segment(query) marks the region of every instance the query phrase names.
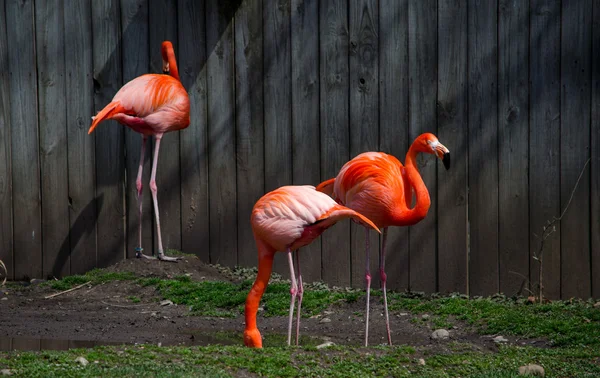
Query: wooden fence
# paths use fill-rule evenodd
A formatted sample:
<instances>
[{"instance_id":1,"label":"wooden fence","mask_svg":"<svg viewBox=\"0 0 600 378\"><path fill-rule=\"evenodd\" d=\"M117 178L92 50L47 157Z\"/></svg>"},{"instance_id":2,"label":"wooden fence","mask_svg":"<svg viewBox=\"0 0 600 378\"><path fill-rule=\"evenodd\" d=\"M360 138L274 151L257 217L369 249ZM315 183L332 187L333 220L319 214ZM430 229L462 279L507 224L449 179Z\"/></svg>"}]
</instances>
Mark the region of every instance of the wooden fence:
<instances>
[{"instance_id":1,"label":"wooden fence","mask_svg":"<svg viewBox=\"0 0 600 378\"><path fill-rule=\"evenodd\" d=\"M544 241L544 288L549 298L600 296L600 0L501 0L497 1L431 0L205 0L2 0L0 13L0 255L13 279L71 275L133 256L137 238L136 177L141 137L111 120L87 136L92 116L106 104L124 83L141 74L161 71L160 42L166 39L174 42L182 79L192 103L190 128L163 137L157 180L165 247L198 255L204 262L249 266L256 265L256 252L248 219L254 202L265 192L286 184L314 184L334 176L346 160L366 150L383 150L403 160L410 142L423 131L434 132L452 152L452 168L446 172L432 156L418 160L433 202L427 219L412 228L391 228L387 264L388 275L392 288L431 292L465 292L475 296L500 292L511 295L538 284L538 261L533 258L540 247L544 225L563 212L586 160L591 159L555 232ZM364 231L358 226L342 221L300 254L305 279L361 287L364 281ZM144 246L147 252L156 246L150 195L144 196ZM277 259L276 269L286 275L285 263ZM150 160L146 161L146 194ZM371 267L377 272L376 252Z\"/></svg>"}]
</instances>

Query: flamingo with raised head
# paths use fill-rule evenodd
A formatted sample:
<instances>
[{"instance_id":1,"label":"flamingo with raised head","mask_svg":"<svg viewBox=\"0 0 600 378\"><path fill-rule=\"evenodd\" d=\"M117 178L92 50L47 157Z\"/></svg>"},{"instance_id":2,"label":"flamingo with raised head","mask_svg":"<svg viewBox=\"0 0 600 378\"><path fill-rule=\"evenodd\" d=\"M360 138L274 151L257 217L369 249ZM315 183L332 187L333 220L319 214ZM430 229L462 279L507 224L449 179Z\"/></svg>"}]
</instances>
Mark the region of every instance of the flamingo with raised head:
<instances>
[{"instance_id":1,"label":"flamingo with raised head","mask_svg":"<svg viewBox=\"0 0 600 378\"><path fill-rule=\"evenodd\" d=\"M424 133L417 137L407 152L404 165L394 156L381 152L365 152L355 157L344 165L336 177L323 182L317 186L317 190L333 196L337 202L360 213L370 219L378 227L383 229L383 239L379 257L379 268L383 292L388 343L392 345L387 302L385 264L385 249L388 226L406 226L413 225L424 219L428 212L431 203L428 191L417 169L416 157L418 153L432 154L441 159L447 170L450 166L450 154L448 149L438 141L437 137L430 133ZM365 273L367 292L365 327L365 346L368 345L370 291L371 279L369 264L369 229L366 227L366 266ZM413 192L416 197L416 205L411 208Z\"/></svg>"},{"instance_id":2,"label":"flamingo with raised head","mask_svg":"<svg viewBox=\"0 0 600 378\"><path fill-rule=\"evenodd\" d=\"M139 211L139 245L136 249L136 257L154 258L143 254L142 241L142 174L146 142L149 136L154 135L155 143L150 184L154 207L157 231L158 249L158 259L165 261L175 261L179 258L165 256L161 236L157 195L157 188L155 180L160 142L164 133L183 129L190 125L190 103L188 95L180 80L174 50L171 42L163 41L161 50L163 61L163 74L145 74L130 81L119 90L110 103L106 106L93 118L93 122L88 132L89 135L102 121L112 119L128 127L142 135L142 143L140 161L136 183Z\"/></svg>"},{"instance_id":3,"label":"flamingo with raised head","mask_svg":"<svg viewBox=\"0 0 600 378\"><path fill-rule=\"evenodd\" d=\"M291 297L288 328L288 335L287 344L291 345L291 333L294 308L296 297L298 301L296 332L296 344L298 344L301 306L303 295L303 286L299 263L298 249L309 244L326 230L340 220L347 218L351 218L360 223L379 232L378 228L366 217L348 208L337 203L329 196L315 190L314 186L284 186L266 194L256 202L251 215L251 224L258 251L259 264L257 277L246 299L245 312L245 318L246 326L244 334L245 346L262 348L262 339L256 323L256 316L260 300L267 286L271 275L274 256L277 251L286 251L290 271L291 285ZM296 278L293 262L292 251L296 251L296 262L298 273Z\"/></svg>"}]
</instances>

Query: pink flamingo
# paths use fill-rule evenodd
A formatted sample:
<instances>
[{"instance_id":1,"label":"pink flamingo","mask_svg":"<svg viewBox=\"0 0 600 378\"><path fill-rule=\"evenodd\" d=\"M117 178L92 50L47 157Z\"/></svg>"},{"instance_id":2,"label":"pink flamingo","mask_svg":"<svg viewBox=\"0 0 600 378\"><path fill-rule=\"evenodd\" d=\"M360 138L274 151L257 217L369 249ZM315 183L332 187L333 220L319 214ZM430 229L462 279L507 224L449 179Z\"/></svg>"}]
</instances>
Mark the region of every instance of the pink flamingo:
<instances>
[{"instance_id":1,"label":"pink flamingo","mask_svg":"<svg viewBox=\"0 0 600 378\"><path fill-rule=\"evenodd\" d=\"M146 74L132 80L123 86L116 94L111 102L94 117L88 134L92 133L99 123L105 120L113 119L137 132L142 134L142 144L140 162L136 182L139 210L139 245L136 249L136 257L153 258L142 253L142 174L146 141L152 134L155 139L155 144L150 185L153 200L158 236L158 259L165 261L175 261L179 258L169 257L164 254L161 236L157 195L157 188L155 179L160 142L164 133L183 129L189 126L190 101L186 91L180 81L174 51L171 42L165 40L162 44L163 74Z\"/></svg>"},{"instance_id":2,"label":"pink flamingo","mask_svg":"<svg viewBox=\"0 0 600 378\"><path fill-rule=\"evenodd\" d=\"M286 251L289 265L291 281L291 297L288 328L288 346L291 342L291 333L295 299L298 298L297 322L296 327L296 344L298 344L300 315L303 293L303 285L300 270L298 252L299 248L309 244L326 230L340 220L347 218L351 218L360 223L379 232L378 228L366 217L348 208L338 204L329 196L319 192L312 186L285 186L264 195L254 206L251 217L251 224L258 251L259 264L257 277L246 299L245 312L246 327L244 334L245 346L262 348L262 339L256 323L256 316L260 300L265 290L271 275L274 256L277 251ZM296 249L296 263L298 270L297 282L295 276L292 255Z\"/></svg>"}]
</instances>

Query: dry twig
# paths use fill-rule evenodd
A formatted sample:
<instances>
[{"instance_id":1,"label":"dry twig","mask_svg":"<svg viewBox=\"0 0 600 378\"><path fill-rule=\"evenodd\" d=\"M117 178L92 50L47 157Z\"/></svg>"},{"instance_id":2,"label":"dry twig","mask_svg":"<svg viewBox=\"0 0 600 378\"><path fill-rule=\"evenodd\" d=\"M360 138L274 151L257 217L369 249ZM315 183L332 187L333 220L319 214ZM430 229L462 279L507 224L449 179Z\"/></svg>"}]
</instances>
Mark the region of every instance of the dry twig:
<instances>
[{"instance_id":1,"label":"dry twig","mask_svg":"<svg viewBox=\"0 0 600 378\"><path fill-rule=\"evenodd\" d=\"M2 282L2 284L0 284L0 286L2 286L6 283L8 274L8 271L5 264L4 264L2 260L0 260L0 269L1 267L4 271L4 278Z\"/></svg>"},{"instance_id":2,"label":"dry twig","mask_svg":"<svg viewBox=\"0 0 600 378\"><path fill-rule=\"evenodd\" d=\"M82 287L91 283L93 281L89 281L85 283L84 283L67 290L50 295L46 296L45 299L53 298L54 297L70 292L78 289Z\"/></svg>"}]
</instances>

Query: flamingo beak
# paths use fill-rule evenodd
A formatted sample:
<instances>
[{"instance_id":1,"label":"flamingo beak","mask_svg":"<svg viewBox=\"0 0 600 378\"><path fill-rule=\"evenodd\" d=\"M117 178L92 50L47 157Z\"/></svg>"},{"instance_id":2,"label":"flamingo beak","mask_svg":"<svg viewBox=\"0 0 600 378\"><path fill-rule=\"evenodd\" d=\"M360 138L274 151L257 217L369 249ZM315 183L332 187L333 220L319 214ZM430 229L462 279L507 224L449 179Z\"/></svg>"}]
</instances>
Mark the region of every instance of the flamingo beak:
<instances>
[{"instance_id":1,"label":"flamingo beak","mask_svg":"<svg viewBox=\"0 0 600 378\"><path fill-rule=\"evenodd\" d=\"M169 64L168 61L163 60L163 74L167 74L167 76L170 72Z\"/></svg>"},{"instance_id":2,"label":"flamingo beak","mask_svg":"<svg viewBox=\"0 0 600 378\"><path fill-rule=\"evenodd\" d=\"M443 164L447 171L450 167L451 163L450 153L449 150L445 146L440 143L438 143L438 144L434 146L434 152L437 157L441 160L442 160Z\"/></svg>"}]
</instances>

